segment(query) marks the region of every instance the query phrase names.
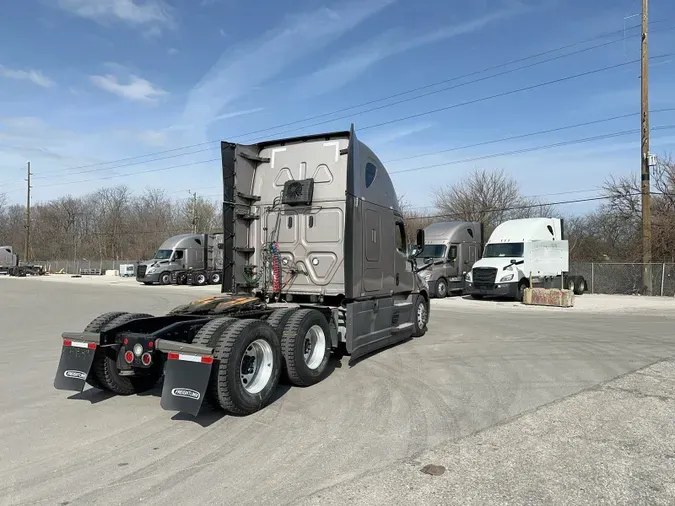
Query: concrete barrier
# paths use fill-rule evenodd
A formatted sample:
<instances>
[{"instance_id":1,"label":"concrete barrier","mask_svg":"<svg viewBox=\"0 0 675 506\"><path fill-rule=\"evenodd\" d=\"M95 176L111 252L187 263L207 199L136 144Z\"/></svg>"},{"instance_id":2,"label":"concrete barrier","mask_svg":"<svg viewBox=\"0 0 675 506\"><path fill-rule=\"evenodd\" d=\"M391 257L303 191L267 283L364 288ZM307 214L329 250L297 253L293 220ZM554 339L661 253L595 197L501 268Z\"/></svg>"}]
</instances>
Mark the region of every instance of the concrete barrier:
<instances>
[{"instance_id":1,"label":"concrete barrier","mask_svg":"<svg viewBox=\"0 0 675 506\"><path fill-rule=\"evenodd\" d=\"M524 292L523 303L529 305L539 305L561 307L574 307L574 294L572 290L539 288L526 288Z\"/></svg>"}]
</instances>

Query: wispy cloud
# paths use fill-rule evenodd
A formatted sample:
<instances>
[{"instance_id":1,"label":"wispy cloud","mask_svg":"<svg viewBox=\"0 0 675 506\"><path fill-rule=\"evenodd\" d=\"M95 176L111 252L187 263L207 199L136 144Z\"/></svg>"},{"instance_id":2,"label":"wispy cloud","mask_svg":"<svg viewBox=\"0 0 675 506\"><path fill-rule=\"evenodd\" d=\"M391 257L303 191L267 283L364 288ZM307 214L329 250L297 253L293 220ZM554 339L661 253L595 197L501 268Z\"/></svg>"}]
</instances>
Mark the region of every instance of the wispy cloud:
<instances>
[{"instance_id":1,"label":"wispy cloud","mask_svg":"<svg viewBox=\"0 0 675 506\"><path fill-rule=\"evenodd\" d=\"M53 81L47 77L40 71L31 69L32 70L11 69L0 64L0 76L5 78L19 80L27 80L38 86L49 88L55 85Z\"/></svg>"},{"instance_id":2,"label":"wispy cloud","mask_svg":"<svg viewBox=\"0 0 675 506\"><path fill-rule=\"evenodd\" d=\"M355 79L364 72L380 61L404 52L447 40L458 36L476 32L491 24L524 12L526 7L516 3L500 10L496 10L486 15L454 25L449 25L418 35L410 35L399 29L390 30L372 39L356 51L350 49L342 58L330 63L309 76L304 76L301 82L296 88L295 93L305 96L308 94L317 95L338 89Z\"/></svg>"},{"instance_id":3,"label":"wispy cloud","mask_svg":"<svg viewBox=\"0 0 675 506\"><path fill-rule=\"evenodd\" d=\"M172 8L163 0L58 0L58 6L62 9L81 17L91 19L102 23L110 21L119 21L134 25L162 25L168 27L176 26L172 12Z\"/></svg>"},{"instance_id":4,"label":"wispy cloud","mask_svg":"<svg viewBox=\"0 0 675 506\"><path fill-rule=\"evenodd\" d=\"M91 81L97 86L105 91L130 100L151 103L155 103L160 98L169 93L147 80L132 74L129 77L129 81L126 85L121 83L115 75L108 74L103 76L99 75L90 76Z\"/></svg>"},{"instance_id":5,"label":"wispy cloud","mask_svg":"<svg viewBox=\"0 0 675 506\"><path fill-rule=\"evenodd\" d=\"M206 126L214 120L225 106L248 93L253 87L261 84L280 73L290 65L307 56L318 51L370 17L392 4L396 0L353 0L349 2L336 3L334 7L322 7L312 11L287 17L276 27L268 31L252 42L228 49L203 78L189 93L183 116L184 123ZM198 133L204 136L204 130Z\"/></svg>"},{"instance_id":6,"label":"wispy cloud","mask_svg":"<svg viewBox=\"0 0 675 506\"><path fill-rule=\"evenodd\" d=\"M179 50L175 48L170 48L167 50L167 54L171 56L173 56L179 54Z\"/></svg>"},{"instance_id":7,"label":"wispy cloud","mask_svg":"<svg viewBox=\"0 0 675 506\"><path fill-rule=\"evenodd\" d=\"M367 137L367 142L373 146L383 146L399 140L427 130L434 127L435 123L430 122L416 124L403 126L399 128L392 129Z\"/></svg>"}]
</instances>

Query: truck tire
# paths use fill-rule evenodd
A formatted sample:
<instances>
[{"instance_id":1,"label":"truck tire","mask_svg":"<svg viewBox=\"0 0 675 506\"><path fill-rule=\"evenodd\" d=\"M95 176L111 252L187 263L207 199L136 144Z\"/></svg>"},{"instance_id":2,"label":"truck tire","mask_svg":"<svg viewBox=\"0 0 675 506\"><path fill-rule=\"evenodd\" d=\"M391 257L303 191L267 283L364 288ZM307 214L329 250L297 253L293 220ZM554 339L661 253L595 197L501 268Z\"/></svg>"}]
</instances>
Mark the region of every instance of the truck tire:
<instances>
[{"instance_id":1,"label":"truck tire","mask_svg":"<svg viewBox=\"0 0 675 506\"><path fill-rule=\"evenodd\" d=\"M288 307L274 310L274 312L270 314L266 320L276 332L281 342L283 335L283 331L289 319L299 308L295 307ZM282 369L280 379L280 383L286 384L291 383L284 363Z\"/></svg>"},{"instance_id":2,"label":"truck tire","mask_svg":"<svg viewBox=\"0 0 675 506\"><path fill-rule=\"evenodd\" d=\"M284 363L284 369L291 384L298 386L309 386L318 382L322 379L331 354L331 341L329 324L324 316L320 311L313 309L299 309L292 314L284 326L281 341L281 346Z\"/></svg>"},{"instance_id":3,"label":"truck tire","mask_svg":"<svg viewBox=\"0 0 675 506\"><path fill-rule=\"evenodd\" d=\"M99 382L105 389L120 395L130 395L151 389L157 382L161 376L161 369L158 368L156 363L154 368L150 370L149 374L140 376L120 376L117 366L117 358L116 354L111 351L115 349L110 349L111 353L106 353L106 349L99 357L92 366ZM152 315L144 313L125 313L110 321L102 330L106 330L133 320L146 317L152 317Z\"/></svg>"},{"instance_id":4,"label":"truck tire","mask_svg":"<svg viewBox=\"0 0 675 506\"><path fill-rule=\"evenodd\" d=\"M227 317L222 317L210 321L200 329L192 340L192 344L195 344L212 348L216 346L218 340L231 325L239 320L235 318ZM218 378L216 368L212 367L208 388L205 394L204 402L213 408L219 406L217 390Z\"/></svg>"},{"instance_id":5,"label":"truck tire","mask_svg":"<svg viewBox=\"0 0 675 506\"><path fill-rule=\"evenodd\" d=\"M522 280L521 280L518 285L518 289L516 299L517 297L517 301L522 302L524 299L524 291L529 285L528 281Z\"/></svg>"},{"instance_id":6,"label":"truck tire","mask_svg":"<svg viewBox=\"0 0 675 506\"><path fill-rule=\"evenodd\" d=\"M576 279L576 286L574 291L575 295L577 295L581 296L587 290L587 286L585 278L582 276L577 276Z\"/></svg>"},{"instance_id":7,"label":"truck tire","mask_svg":"<svg viewBox=\"0 0 675 506\"><path fill-rule=\"evenodd\" d=\"M208 281L206 274L202 271L198 271L193 273L193 284L199 286L203 286L207 285Z\"/></svg>"},{"instance_id":8,"label":"truck tire","mask_svg":"<svg viewBox=\"0 0 675 506\"><path fill-rule=\"evenodd\" d=\"M212 284L216 285L221 283L221 274L218 272L212 272L209 278L209 282Z\"/></svg>"},{"instance_id":9,"label":"truck tire","mask_svg":"<svg viewBox=\"0 0 675 506\"><path fill-rule=\"evenodd\" d=\"M186 285L187 283L187 273L183 272L181 272L176 274L176 284L179 285Z\"/></svg>"},{"instance_id":10,"label":"truck tire","mask_svg":"<svg viewBox=\"0 0 675 506\"><path fill-rule=\"evenodd\" d=\"M429 310L426 298L421 295L416 295L414 301L412 314L413 332L413 337L421 337L426 333L427 329Z\"/></svg>"},{"instance_id":11,"label":"truck tire","mask_svg":"<svg viewBox=\"0 0 675 506\"><path fill-rule=\"evenodd\" d=\"M574 292L576 294L578 281L576 276L568 276L566 285L568 290Z\"/></svg>"},{"instance_id":12,"label":"truck tire","mask_svg":"<svg viewBox=\"0 0 675 506\"><path fill-rule=\"evenodd\" d=\"M171 276L169 272L165 271L160 274L160 275L158 279L160 285L167 285L171 284Z\"/></svg>"},{"instance_id":13,"label":"truck tire","mask_svg":"<svg viewBox=\"0 0 675 506\"><path fill-rule=\"evenodd\" d=\"M127 313L125 312L108 312L99 316L92 321L85 327L84 332L100 332L112 321L116 318ZM105 388L98 379L96 375L95 370L92 363L92 367L85 382L95 388L102 390L106 390ZM95 354L94 363L98 360L100 360L104 351L97 347Z\"/></svg>"},{"instance_id":14,"label":"truck tire","mask_svg":"<svg viewBox=\"0 0 675 506\"><path fill-rule=\"evenodd\" d=\"M281 348L277 334L267 322L261 320L247 319L238 320L227 328L215 346L213 370L217 378L217 399L222 409L233 415L247 415L260 410L272 401L279 379L282 365Z\"/></svg>"},{"instance_id":15,"label":"truck tire","mask_svg":"<svg viewBox=\"0 0 675 506\"><path fill-rule=\"evenodd\" d=\"M274 329L278 336L280 340L282 339L284 327L285 327L288 320L299 308L293 307L287 307L274 310L268 317L265 321Z\"/></svg>"},{"instance_id":16,"label":"truck tire","mask_svg":"<svg viewBox=\"0 0 675 506\"><path fill-rule=\"evenodd\" d=\"M447 297L448 293L448 284L446 278L440 278L435 285L434 293L437 298L443 298Z\"/></svg>"}]
</instances>

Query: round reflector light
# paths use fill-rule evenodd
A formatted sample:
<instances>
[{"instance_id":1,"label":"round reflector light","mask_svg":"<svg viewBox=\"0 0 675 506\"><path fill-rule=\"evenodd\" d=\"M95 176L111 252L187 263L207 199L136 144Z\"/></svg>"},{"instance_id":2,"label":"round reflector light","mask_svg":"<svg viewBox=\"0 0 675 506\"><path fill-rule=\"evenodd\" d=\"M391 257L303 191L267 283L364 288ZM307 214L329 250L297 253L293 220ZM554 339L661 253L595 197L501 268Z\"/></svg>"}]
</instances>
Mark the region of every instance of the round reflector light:
<instances>
[{"instance_id":1,"label":"round reflector light","mask_svg":"<svg viewBox=\"0 0 675 506\"><path fill-rule=\"evenodd\" d=\"M132 352L131 351L127 351L125 354L125 361L128 363L132 363L134 359L134 356Z\"/></svg>"},{"instance_id":2,"label":"round reflector light","mask_svg":"<svg viewBox=\"0 0 675 506\"><path fill-rule=\"evenodd\" d=\"M143 364L147 366L151 364L152 358L150 353L147 352L142 355L142 360Z\"/></svg>"}]
</instances>

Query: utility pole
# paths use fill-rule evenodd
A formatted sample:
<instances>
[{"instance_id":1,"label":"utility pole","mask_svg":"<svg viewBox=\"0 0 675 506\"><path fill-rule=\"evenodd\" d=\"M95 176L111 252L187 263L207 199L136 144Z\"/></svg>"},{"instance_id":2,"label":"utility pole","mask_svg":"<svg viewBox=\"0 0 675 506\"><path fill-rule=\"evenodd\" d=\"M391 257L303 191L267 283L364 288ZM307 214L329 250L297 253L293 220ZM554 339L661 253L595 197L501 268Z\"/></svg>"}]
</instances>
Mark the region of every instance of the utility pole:
<instances>
[{"instance_id":1,"label":"utility pole","mask_svg":"<svg viewBox=\"0 0 675 506\"><path fill-rule=\"evenodd\" d=\"M30 218L30 212L31 200L30 196L31 190L31 176L30 161L27 164L27 191L26 214L26 222L25 229L26 227L25 242L24 261L28 261L29 257L30 239L30 227L31 223Z\"/></svg>"},{"instance_id":2,"label":"utility pole","mask_svg":"<svg viewBox=\"0 0 675 506\"><path fill-rule=\"evenodd\" d=\"M652 233L651 228L650 167L649 153L650 147L649 108L648 93L649 89L648 72L648 0L642 0L642 26L641 49L641 191L642 225L643 273L643 284L646 295L652 295L651 242Z\"/></svg>"},{"instance_id":3,"label":"utility pole","mask_svg":"<svg viewBox=\"0 0 675 506\"><path fill-rule=\"evenodd\" d=\"M193 215L192 220L192 231L195 235L197 232L197 223L198 219L197 210L197 196L196 192L192 193L189 189L188 192L192 195L193 199L192 212Z\"/></svg>"}]
</instances>

